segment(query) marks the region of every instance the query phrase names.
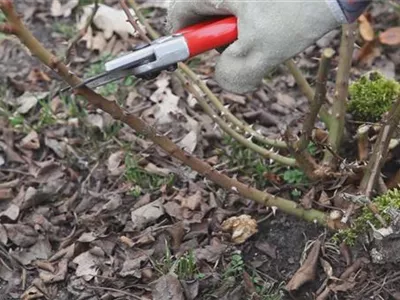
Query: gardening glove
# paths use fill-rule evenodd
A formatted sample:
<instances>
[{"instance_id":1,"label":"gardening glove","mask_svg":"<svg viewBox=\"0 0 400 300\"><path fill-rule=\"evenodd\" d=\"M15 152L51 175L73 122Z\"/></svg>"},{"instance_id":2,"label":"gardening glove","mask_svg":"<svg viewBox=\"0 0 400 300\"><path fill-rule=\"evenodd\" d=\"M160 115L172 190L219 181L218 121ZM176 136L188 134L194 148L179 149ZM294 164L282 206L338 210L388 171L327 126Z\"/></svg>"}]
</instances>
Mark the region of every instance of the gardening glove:
<instances>
[{"instance_id":1,"label":"gardening glove","mask_svg":"<svg viewBox=\"0 0 400 300\"><path fill-rule=\"evenodd\" d=\"M368 4L369 0L317 0L313 1L305 0L216 0L172 0L168 10L168 22L172 30L176 31L214 16L236 15L238 22L238 39L224 50L217 63L215 73L215 78L222 88L237 93L245 93L257 89L263 78L270 69L299 53L325 34L341 24L354 21L358 12Z\"/></svg>"}]
</instances>

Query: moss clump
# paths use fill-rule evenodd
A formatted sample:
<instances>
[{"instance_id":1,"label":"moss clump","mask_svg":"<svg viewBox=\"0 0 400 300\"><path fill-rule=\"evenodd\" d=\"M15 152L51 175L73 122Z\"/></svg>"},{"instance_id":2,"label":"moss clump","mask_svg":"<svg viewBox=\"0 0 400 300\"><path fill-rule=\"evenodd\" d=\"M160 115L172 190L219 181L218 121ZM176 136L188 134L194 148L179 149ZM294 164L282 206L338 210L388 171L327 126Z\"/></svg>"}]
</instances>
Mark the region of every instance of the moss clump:
<instances>
[{"instance_id":1,"label":"moss clump","mask_svg":"<svg viewBox=\"0 0 400 300\"><path fill-rule=\"evenodd\" d=\"M357 81L350 85L349 90L350 99L349 104L349 111L357 121L375 122L380 119L382 115L390 109L391 105L400 95L400 84L393 80L388 79L378 72L372 72L363 76Z\"/></svg>"},{"instance_id":2,"label":"moss clump","mask_svg":"<svg viewBox=\"0 0 400 300\"><path fill-rule=\"evenodd\" d=\"M381 228L382 226L379 221L375 218L373 214L368 207L364 206L361 210L360 215L354 221L351 227L347 229L338 231L333 238L336 242L342 241L347 243L348 245L352 246L356 243L357 238L368 232L371 228L370 224L374 225L376 229L377 228ZM382 218L389 224L392 222L391 217L387 210L391 208L399 210L400 208L400 189L393 189L382 195L377 197L373 201L377 207Z\"/></svg>"}]
</instances>

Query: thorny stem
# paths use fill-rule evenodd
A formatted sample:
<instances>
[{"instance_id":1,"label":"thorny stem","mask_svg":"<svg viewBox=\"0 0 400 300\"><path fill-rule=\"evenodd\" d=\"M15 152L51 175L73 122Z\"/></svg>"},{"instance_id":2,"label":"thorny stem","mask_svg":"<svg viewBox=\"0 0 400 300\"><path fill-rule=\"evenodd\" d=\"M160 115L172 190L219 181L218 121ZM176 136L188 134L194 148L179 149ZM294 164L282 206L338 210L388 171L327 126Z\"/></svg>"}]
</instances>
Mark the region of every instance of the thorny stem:
<instances>
[{"instance_id":1,"label":"thorny stem","mask_svg":"<svg viewBox=\"0 0 400 300\"><path fill-rule=\"evenodd\" d=\"M143 41L144 41L150 44L151 40L142 29L138 24L136 20L135 20L130 12L129 8L127 5L126 0L120 0L120 4L125 13L127 17L128 21L132 26L138 33Z\"/></svg>"},{"instance_id":2,"label":"thorny stem","mask_svg":"<svg viewBox=\"0 0 400 300\"><path fill-rule=\"evenodd\" d=\"M205 94L213 104L224 116L227 120L237 127L243 131L248 133L256 140L264 144L280 149L286 148L286 144L282 141L267 138L253 129L249 125L244 122L240 120L230 112L230 110L225 107L218 98L203 81L201 81L195 73L185 64L181 63L178 68L187 75ZM140 11L139 7L134 0L127 0L135 12L136 16L144 26L152 39L156 39L161 36L152 28L143 15ZM129 10L124 12L126 13L130 11ZM148 38L145 40L148 41Z\"/></svg>"},{"instance_id":3,"label":"thorny stem","mask_svg":"<svg viewBox=\"0 0 400 300\"><path fill-rule=\"evenodd\" d=\"M385 162L389 149L390 141L400 121L400 97L393 105L386 118L385 119L384 124L380 131L377 139L374 145L371 157L367 166L366 171L363 178L361 182L360 189L363 194L369 198L371 197L372 193L380 175L382 166Z\"/></svg>"},{"instance_id":4,"label":"thorny stem","mask_svg":"<svg viewBox=\"0 0 400 300\"><path fill-rule=\"evenodd\" d=\"M294 59L290 59L285 62L285 65L288 69L294 78L297 84L302 92L306 97L308 100L310 105L314 104L313 103L315 94L313 89L311 87L307 81L299 68L293 60ZM331 117L326 107L322 106L320 112L319 112L321 119L325 124L328 129L330 127L330 123Z\"/></svg>"},{"instance_id":5,"label":"thorny stem","mask_svg":"<svg viewBox=\"0 0 400 300\"><path fill-rule=\"evenodd\" d=\"M348 88L350 73L352 62L352 56L354 48L356 27L357 23L347 24L342 26L342 32L341 43L339 53L339 62L336 80L336 89L334 97L334 101L332 107L332 118L329 133L329 144L333 152L337 153L340 148L345 128L345 117L347 105ZM330 151L325 151L324 162L329 165L333 164L334 157Z\"/></svg>"},{"instance_id":6,"label":"thorny stem","mask_svg":"<svg viewBox=\"0 0 400 300\"><path fill-rule=\"evenodd\" d=\"M99 1L95 0L94 7L92 13L88 19L84 27L73 37L69 43L69 44L65 53L65 60L68 65L69 61L72 53L72 51L81 38L86 34L89 28L92 23L97 12L99 7Z\"/></svg>"},{"instance_id":7,"label":"thorny stem","mask_svg":"<svg viewBox=\"0 0 400 300\"><path fill-rule=\"evenodd\" d=\"M181 149L166 136L157 134L154 128L148 125L139 118L132 114L127 113L114 101L110 101L86 87L83 87L76 90L79 94L83 96L93 105L108 113L115 119L123 122L141 134L147 137L160 147L171 156L179 160L210 180L224 188L238 193L247 198L255 201L260 204L271 207L276 207L286 213L296 216L305 220L315 222L328 227L327 217L324 213L317 210L306 210L298 206L295 202L275 196L248 186L213 169L210 165ZM35 56L54 71L69 84L74 87L82 81L70 71L67 66L53 56L32 34L23 24L17 14L10 0L4 0L0 2L0 8L4 13L10 25L12 26L13 32L30 51Z\"/></svg>"},{"instance_id":8,"label":"thorny stem","mask_svg":"<svg viewBox=\"0 0 400 300\"><path fill-rule=\"evenodd\" d=\"M193 94L204 111L212 118L214 122L218 124L224 132L246 147L259 154L265 158L273 160L281 164L289 166L296 166L297 164L295 159L282 156L266 149L255 144L251 142L251 139L247 139L229 126L222 118L218 116L211 106L207 102L207 101L181 73L177 72L174 74L183 82L186 89L192 94Z\"/></svg>"},{"instance_id":9,"label":"thorny stem","mask_svg":"<svg viewBox=\"0 0 400 300\"><path fill-rule=\"evenodd\" d=\"M326 87L327 77L330 65L331 60L334 54L334 49L328 48L323 51L317 75L316 84L316 89L313 100L310 105L310 111L306 117L303 126L302 135L298 144L296 150L301 152L308 146L314 125L319 112L322 106L326 100Z\"/></svg>"},{"instance_id":10,"label":"thorny stem","mask_svg":"<svg viewBox=\"0 0 400 300\"><path fill-rule=\"evenodd\" d=\"M260 142L275 148L282 149L286 148L287 146L285 142L267 138L262 135L253 129L247 124L236 117L222 104L218 98L207 86L204 82L200 80L194 72L185 64L181 63L178 68L183 72L204 92L211 102L226 118L229 121L238 128L254 137L254 139Z\"/></svg>"}]
</instances>

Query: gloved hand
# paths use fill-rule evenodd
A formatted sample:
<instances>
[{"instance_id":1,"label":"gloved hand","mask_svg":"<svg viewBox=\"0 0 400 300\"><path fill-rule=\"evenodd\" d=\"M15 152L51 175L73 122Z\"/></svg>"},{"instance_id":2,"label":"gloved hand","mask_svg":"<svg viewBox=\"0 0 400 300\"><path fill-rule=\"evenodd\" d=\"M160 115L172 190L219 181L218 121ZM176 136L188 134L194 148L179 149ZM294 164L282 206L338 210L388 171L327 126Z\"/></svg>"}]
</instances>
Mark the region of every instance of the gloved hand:
<instances>
[{"instance_id":1,"label":"gloved hand","mask_svg":"<svg viewBox=\"0 0 400 300\"><path fill-rule=\"evenodd\" d=\"M168 21L173 32L213 16L235 15L238 20L238 40L226 48L219 59L216 68L215 78L222 88L237 93L245 93L257 89L263 78L271 68L292 57L302 51L325 34L347 20L335 0L319 0L315 1L301 0L251 0L172 0L168 12Z\"/></svg>"}]
</instances>

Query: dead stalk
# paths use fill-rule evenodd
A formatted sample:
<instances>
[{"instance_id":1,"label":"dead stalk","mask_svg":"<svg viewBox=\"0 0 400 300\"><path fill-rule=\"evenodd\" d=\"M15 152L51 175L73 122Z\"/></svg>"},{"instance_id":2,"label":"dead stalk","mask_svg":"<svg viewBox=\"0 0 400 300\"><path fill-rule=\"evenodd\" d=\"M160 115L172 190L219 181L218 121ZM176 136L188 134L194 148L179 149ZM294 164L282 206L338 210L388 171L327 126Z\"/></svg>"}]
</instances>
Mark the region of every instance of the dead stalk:
<instances>
[{"instance_id":1,"label":"dead stalk","mask_svg":"<svg viewBox=\"0 0 400 300\"><path fill-rule=\"evenodd\" d=\"M230 191L238 193L244 197L251 199L265 206L276 207L286 213L294 215L308 221L316 222L327 227L327 216L322 212L315 210L306 210L300 207L295 202L275 196L248 186L215 170L208 164L181 149L166 136L158 134L154 128L148 125L139 118L132 114L127 113L114 101L109 101L85 86L75 91L87 99L89 103L108 113L115 119L123 122L138 132L151 140L172 157L176 158L213 182ZM81 80L71 72L67 66L49 52L33 35L25 26L18 16L10 0L1 0L0 7L6 16L9 26L13 28L13 32L30 51L35 56L43 63L49 67L71 86L81 83Z\"/></svg>"}]
</instances>

